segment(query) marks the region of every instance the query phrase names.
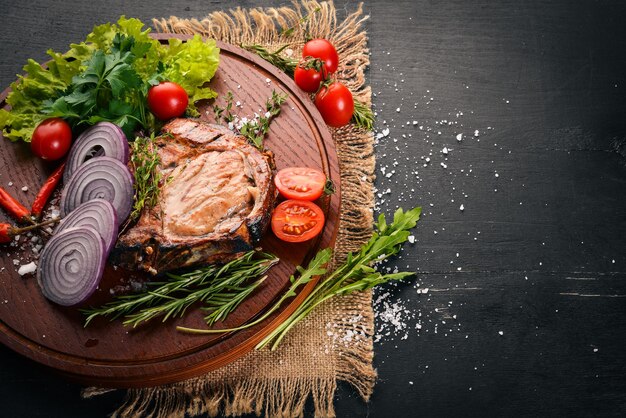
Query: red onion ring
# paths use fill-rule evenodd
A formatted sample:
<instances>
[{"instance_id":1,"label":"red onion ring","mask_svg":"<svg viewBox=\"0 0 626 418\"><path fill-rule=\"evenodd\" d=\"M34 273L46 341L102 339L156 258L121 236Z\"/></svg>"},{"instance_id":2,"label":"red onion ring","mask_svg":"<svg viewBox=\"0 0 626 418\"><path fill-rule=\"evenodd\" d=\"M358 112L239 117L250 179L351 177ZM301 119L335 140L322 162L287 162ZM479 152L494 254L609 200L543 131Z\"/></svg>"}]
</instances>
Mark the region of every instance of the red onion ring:
<instances>
[{"instance_id":1,"label":"red onion ring","mask_svg":"<svg viewBox=\"0 0 626 418\"><path fill-rule=\"evenodd\" d=\"M53 302L63 306L73 306L81 303L88 299L96 289L101 279L107 258L104 243L98 232L89 227L69 228L60 233L55 235L48 241L41 254L37 274L37 280L44 296Z\"/></svg>"},{"instance_id":2,"label":"red onion ring","mask_svg":"<svg viewBox=\"0 0 626 418\"><path fill-rule=\"evenodd\" d=\"M118 225L124 221L130 213L134 196L133 185L133 178L127 166L119 161L109 157L96 157L85 162L74 174L64 188L61 196L60 207L61 216L64 217L81 204L94 199L103 199L109 201L113 206L116 212Z\"/></svg>"},{"instance_id":3,"label":"red onion ring","mask_svg":"<svg viewBox=\"0 0 626 418\"><path fill-rule=\"evenodd\" d=\"M108 122L100 122L89 128L80 135L74 142L69 152L63 178L65 185L70 180L74 172L76 172L80 166L90 159L95 157L104 156L110 157L118 160L124 164L127 164L129 160L129 147L127 139L122 130L115 124Z\"/></svg>"},{"instance_id":4,"label":"red onion ring","mask_svg":"<svg viewBox=\"0 0 626 418\"><path fill-rule=\"evenodd\" d=\"M102 199L96 199L85 202L69 213L69 215L62 219L58 226L53 230L55 235L60 233L70 228L79 227L89 227L97 231L103 240L105 245L105 253L108 254L116 241L118 230L117 216L114 208L110 202Z\"/></svg>"}]
</instances>

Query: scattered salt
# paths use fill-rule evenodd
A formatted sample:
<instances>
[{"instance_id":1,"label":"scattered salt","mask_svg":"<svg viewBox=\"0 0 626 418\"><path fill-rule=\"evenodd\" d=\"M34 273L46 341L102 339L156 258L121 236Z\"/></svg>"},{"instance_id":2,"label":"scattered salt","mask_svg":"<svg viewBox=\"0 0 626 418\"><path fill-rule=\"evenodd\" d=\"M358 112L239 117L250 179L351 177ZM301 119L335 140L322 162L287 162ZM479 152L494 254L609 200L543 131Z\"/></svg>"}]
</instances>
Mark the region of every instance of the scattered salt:
<instances>
[{"instance_id":1,"label":"scattered salt","mask_svg":"<svg viewBox=\"0 0 626 418\"><path fill-rule=\"evenodd\" d=\"M37 266L34 261L24 265L19 266L18 273L21 276L35 272L37 268Z\"/></svg>"}]
</instances>

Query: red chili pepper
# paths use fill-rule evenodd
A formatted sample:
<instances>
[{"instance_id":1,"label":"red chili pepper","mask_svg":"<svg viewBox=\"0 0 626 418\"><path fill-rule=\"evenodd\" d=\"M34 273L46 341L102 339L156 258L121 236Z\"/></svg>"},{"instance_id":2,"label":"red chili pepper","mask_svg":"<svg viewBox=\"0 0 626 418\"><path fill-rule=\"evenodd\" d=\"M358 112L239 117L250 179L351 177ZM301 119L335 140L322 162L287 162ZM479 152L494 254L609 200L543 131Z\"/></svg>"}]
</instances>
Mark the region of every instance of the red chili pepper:
<instances>
[{"instance_id":1,"label":"red chili pepper","mask_svg":"<svg viewBox=\"0 0 626 418\"><path fill-rule=\"evenodd\" d=\"M62 176L65 167L65 163L62 163L50 176L42 186L39 191L32 205L30 214L36 218L39 218L45 206L49 199L59 182Z\"/></svg>"},{"instance_id":2,"label":"red chili pepper","mask_svg":"<svg viewBox=\"0 0 626 418\"><path fill-rule=\"evenodd\" d=\"M0 243L7 243L11 242L13 234L11 233L12 229L11 225L6 223L0 223Z\"/></svg>"},{"instance_id":3,"label":"red chili pepper","mask_svg":"<svg viewBox=\"0 0 626 418\"><path fill-rule=\"evenodd\" d=\"M30 211L12 196L4 189L0 186L0 205L14 218L19 221L29 221Z\"/></svg>"},{"instance_id":4,"label":"red chili pepper","mask_svg":"<svg viewBox=\"0 0 626 418\"><path fill-rule=\"evenodd\" d=\"M13 227L13 226L7 223L0 223L0 244L7 243L11 242L14 237L28 231L40 228L44 226L52 224L57 222L61 219L55 218L50 220L36 224L20 228Z\"/></svg>"}]
</instances>

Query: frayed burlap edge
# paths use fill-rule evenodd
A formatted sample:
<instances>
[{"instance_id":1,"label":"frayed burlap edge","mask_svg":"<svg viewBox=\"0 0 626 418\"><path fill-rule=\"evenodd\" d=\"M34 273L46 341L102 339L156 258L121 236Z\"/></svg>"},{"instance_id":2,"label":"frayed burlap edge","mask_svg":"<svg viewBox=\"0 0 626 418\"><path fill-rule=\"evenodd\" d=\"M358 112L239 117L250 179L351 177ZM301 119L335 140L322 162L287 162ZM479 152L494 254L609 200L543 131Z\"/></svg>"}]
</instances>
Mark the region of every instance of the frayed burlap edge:
<instances>
[{"instance_id":1,"label":"frayed burlap edge","mask_svg":"<svg viewBox=\"0 0 626 418\"><path fill-rule=\"evenodd\" d=\"M221 414L231 416L252 413L274 417L297 417L303 415L306 402L311 398L316 416L334 416L333 400L338 379L349 382L364 400L368 400L373 390L376 374L372 366L374 318L371 291L336 298L321 306L287 336L276 352L265 350L252 352L233 363L203 376L178 383L159 387L128 390L125 402L113 415L120 418L143 417L163 418ZM330 2L305 1L288 7L260 9L240 9L212 13L202 20L171 18L152 21L158 32L185 34L196 34L234 44L261 44L274 51L288 43L298 57L300 53L299 47L304 44L306 33L298 23L307 15L309 36L329 39L336 47L340 56L340 70L336 77L350 88L356 99L371 107L371 90L365 83L364 70L369 64L366 34L362 26L367 17L363 15L362 6L339 22L334 5ZM343 260L349 251L355 251L371 237L373 220L373 185L375 164L372 133L350 125L332 132L339 159L341 175L342 204L339 230L335 250L335 263ZM96 388L89 388L82 393L87 398L104 392ZM287 38L280 34L282 30L291 27L298 28Z\"/></svg>"}]
</instances>

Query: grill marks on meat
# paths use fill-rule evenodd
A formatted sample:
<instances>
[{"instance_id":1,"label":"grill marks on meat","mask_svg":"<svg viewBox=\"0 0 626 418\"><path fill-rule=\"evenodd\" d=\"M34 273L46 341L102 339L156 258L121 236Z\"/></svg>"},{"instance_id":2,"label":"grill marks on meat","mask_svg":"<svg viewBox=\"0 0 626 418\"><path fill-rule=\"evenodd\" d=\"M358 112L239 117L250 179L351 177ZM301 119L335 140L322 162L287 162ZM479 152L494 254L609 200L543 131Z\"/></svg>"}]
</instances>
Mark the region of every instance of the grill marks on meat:
<instances>
[{"instance_id":1,"label":"grill marks on meat","mask_svg":"<svg viewBox=\"0 0 626 418\"><path fill-rule=\"evenodd\" d=\"M223 262L235 257L240 253L252 249L262 236L269 222L275 196L272 174L273 163L270 155L261 152L247 142L245 138L234 134L224 127L188 119L175 119L163 127L163 134L155 141L161 161L159 169L166 180L161 187L160 202L153 208L144 210L137 224L121 236L112 255L113 262L126 268L145 270L154 273L206 263Z\"/></svg>"},{"instance_id":2,"label":"grill marks on meat","mask_svg":"<svg viewBox=\"0 0 626 418\"><path fill-rule=\"evenodd\" d=\"M245 217L251 210L250 202L255 202L249 191L249 187L255 187L254 178L245 174L245 156L235 151L211 152L202 154L185 166L177 167L170 175L172 179L163 190L164 231L166 235L201 236L217 230L226 220L239 216ZM212 175L202 175L208 172Z\"/></svg>"}]
</instances>

